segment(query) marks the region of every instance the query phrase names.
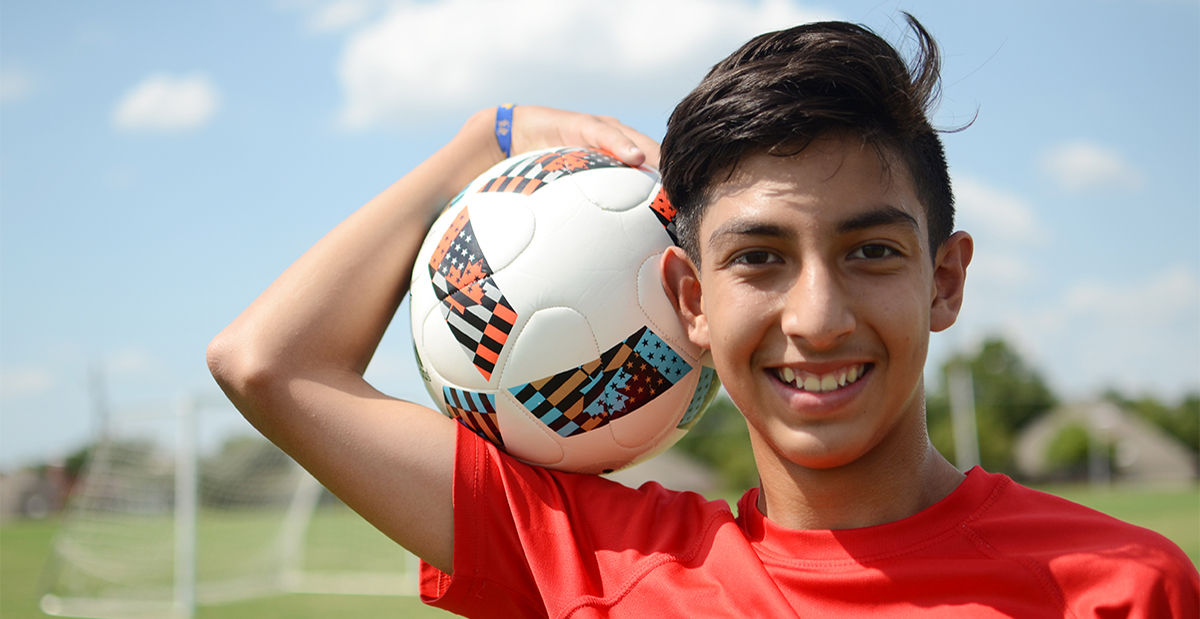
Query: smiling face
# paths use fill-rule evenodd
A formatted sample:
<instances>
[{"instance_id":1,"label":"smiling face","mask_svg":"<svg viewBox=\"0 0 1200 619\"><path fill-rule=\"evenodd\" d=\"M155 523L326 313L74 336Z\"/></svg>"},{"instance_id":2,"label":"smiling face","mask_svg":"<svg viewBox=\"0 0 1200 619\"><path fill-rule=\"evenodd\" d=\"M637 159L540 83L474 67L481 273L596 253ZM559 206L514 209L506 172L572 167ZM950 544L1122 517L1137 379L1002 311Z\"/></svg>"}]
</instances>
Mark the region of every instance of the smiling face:
<instances>
[{"instance_id":1,"label":"smiling face","mask_svg":"<svg viewBox=\"0 0 1200 619\"><path fill-rule=\"evenodd\" d=\"M965 266L970 257L970 238L957 233L931 258L925 212L901 163L884 170L874 149L854 139L825 138L791 158L757 154L744 158L730 179L715 188L698 229L699 272L678 252L664 261L664 272L694 342L709 349L724 386L748 420L762 475L774 466L825 469L851 464L872 453L903 454L926 446L922 376L930 331L947 328L957 315ZM776 464L763 461L763 454L773 454Z\"/></svg>"}]
</instances>

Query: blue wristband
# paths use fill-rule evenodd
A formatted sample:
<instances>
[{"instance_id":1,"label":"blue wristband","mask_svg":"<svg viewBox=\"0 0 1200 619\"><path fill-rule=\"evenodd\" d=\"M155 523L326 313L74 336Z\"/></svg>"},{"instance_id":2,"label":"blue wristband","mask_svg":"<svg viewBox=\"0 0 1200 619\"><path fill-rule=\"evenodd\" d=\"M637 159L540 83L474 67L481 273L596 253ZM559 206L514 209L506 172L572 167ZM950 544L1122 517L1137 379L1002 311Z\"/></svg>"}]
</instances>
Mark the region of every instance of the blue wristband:
<instances>
[{"instance_id":1,"label":"blue wristband","mask_svg":"<svg viewBox=\"0 0 1200 619\"><path fill-rule=\"evenodd\" d=\"M497 142L505 158L511 157L512 133L512 127L513 109L516 104L503 104L497 107L495 131Z\"/></svg>"}]
</instances>

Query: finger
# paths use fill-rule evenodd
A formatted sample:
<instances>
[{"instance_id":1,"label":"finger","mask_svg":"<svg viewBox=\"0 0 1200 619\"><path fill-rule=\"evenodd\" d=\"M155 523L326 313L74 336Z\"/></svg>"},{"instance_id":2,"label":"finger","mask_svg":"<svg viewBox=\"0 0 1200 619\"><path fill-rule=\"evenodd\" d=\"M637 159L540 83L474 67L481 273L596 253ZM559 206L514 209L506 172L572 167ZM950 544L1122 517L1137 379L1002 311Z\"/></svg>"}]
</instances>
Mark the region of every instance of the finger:
<instances>
[{"instance_id":1,"label":"finger","mask_svg":"<svg viewBox=\"0 0 1200 619\"><path fill-rule=\"evenodd\" d=\"M633 128L622 123L614 117L608 116L597 116L598 120L619 130L646 156L642 163L658 169L660 148L658 142Z\"/></svg>"},{"instance_id":2,"label":"finger","mask_svg":"<svg viewBox=\"0 0 1200 619\"><path fill-rule=\"evenodd\" d=\"M513 151L517 152L559 146L589 146L603 149L613 154L624 163L635 166L645 164L657 167L659 156L659 145L652 139L610 116L600 116L568 112L535 106L516 106L513 111Z\"/></svg>"},{"instance_id":3,"label":"finger","mask_svg":"<svg viewBox=\"0 0 1200 619\"><path fill-rule=\"evenodd\" d=\"M660 158L660 146L658 142L639 132L633 131L631 138L645 155L644 164L658 170Z\"/></svg>"},{"instance_id":4,"label":"finger","mask_svg":"<svg viewBox=\"0 0 1200 619\"><path fill-rule=\"evenodd\" d=\"M597 118L591 122L585 124L579 128L580 136L585 144L600 148L614 155L623 162L629 165L636 166L641 165L645 160L645 154L636 142L632 139L618 126L606 123Z\"/></svg>"}]
</instances>

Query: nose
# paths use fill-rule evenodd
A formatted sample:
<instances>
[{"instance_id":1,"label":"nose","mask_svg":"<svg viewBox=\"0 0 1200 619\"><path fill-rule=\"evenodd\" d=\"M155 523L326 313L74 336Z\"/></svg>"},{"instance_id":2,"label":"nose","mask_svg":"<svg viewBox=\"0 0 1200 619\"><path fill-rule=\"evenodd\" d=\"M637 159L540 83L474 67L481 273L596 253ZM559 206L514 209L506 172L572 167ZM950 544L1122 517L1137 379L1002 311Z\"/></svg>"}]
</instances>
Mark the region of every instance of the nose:
<instances>
[{"instance_id":1,"label":"nose","mask_svg":"<svg viewBox=\"0 0 1200 619\"><path fill-rule=\"evenodd\" d=\"M782 313L782 329L789 338L803 340L802 346L814 350L828 350L837 346L853 332L856 326L856 318L844 287L833 269L820 262L814 261L803 265L785 297L786 306Z\"/></svg>"}]
</instances>

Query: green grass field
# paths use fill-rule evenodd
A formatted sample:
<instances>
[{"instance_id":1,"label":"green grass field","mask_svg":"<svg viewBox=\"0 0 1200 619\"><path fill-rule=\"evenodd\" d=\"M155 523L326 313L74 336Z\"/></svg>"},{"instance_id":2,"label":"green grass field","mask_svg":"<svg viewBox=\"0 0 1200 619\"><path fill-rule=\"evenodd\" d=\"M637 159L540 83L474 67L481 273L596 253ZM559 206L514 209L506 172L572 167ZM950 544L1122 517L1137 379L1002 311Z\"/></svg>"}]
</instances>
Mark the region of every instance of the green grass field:
<instances>
[{"instance_id":1,"label":"green grass field","mask_svg":"<svg viewBox=\"0 0 1200 619\"><path fill-rule=\"evenodd\" d=\"M303 564L309 572L402 573L408 558L400 548L345 507L318 508L309 524ZM388 595L349 595L283 594L230 603L202 605L196 615L199 619L310 618L337 616L439 618L453 615L425 606L415 597ZM225 579L246 574L261 574L263 550L271 548L278 536L281 514L239 511L202 511L199 520L197 573L202 582ZM51 521L17 521L0 526L0 615L3 619L44 618L37 604L49 586L47 564L55 535L65 524ZM98 532L109 547L126 539L136 564L119 578L150 589L160 602L170 597L163 589L172 581L170 521L162 517L129 517L114 521L73 523L69 526ZM68 572L68 579L75 582L77 595L103 595L103 575L116 569L96 560L90 570Z\"/></svg>"},{"instance_id":2,"label":"green grass field","mask_svg":"<svg viewBox=\"0 0 1200 619\"><path fill-rule=\"evenodd\" d=\"M1182 547L1196 565L1200 565L1200 490L1162 491L1123 489L1092 491L1084 487L1060 486L1043 489L1133 523L1158 531ZM332 616L428 618L446 617L451 615L424 606L416 597L295 594L274 596L244 602L203 606L197 612L198 619L314 619ZM52 540L58 525L53 521L18 521L0 526L0 616L4 619L29 619L45 617L38 608L38 600L44 586L42 580ZM313 521L314 528L335 531L343 538L332 546L355 548L362 544L379 544L381 537L372 531L364 531L360 523L342 523L338 517ZM309 551L324 563L344 561L331 549L318 542ZM211 539L224 539L226 544L236 548L235 537L226 533Z\"/></svg>"}]
</instances>

